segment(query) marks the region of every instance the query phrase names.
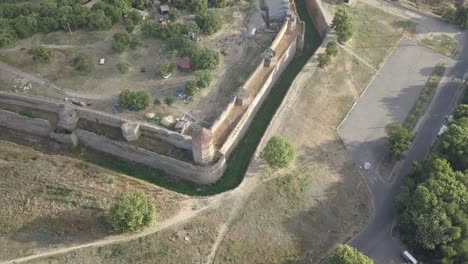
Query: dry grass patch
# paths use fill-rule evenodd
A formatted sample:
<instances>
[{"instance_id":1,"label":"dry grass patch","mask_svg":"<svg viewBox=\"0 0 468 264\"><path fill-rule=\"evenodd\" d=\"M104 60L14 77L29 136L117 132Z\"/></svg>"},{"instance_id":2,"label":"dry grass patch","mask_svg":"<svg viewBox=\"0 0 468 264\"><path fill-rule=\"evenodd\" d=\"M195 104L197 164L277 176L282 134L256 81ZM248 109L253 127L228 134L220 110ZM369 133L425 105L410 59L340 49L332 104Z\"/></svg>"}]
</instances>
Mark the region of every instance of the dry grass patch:
<instances>
[{"instance_id":1,"label":"dry grass patch","mask_svg":"<svg viewBox=\"0 0 468 264\"><path fill-rule=\"evenodd\" d=\"M359 2L350 9L353 16L353 22L355 29L355 33L349 43L350 48L357 54L376 68L379 68L385 59L396 45L405 31L410 32L415 29L415 24L411 22L387 13L380 9L371 6L361 2Z\"/></svg>"},{"instance_id":2,"label":"dry grass patch","mask_svg":"<svg viewBox=\"0 0 468 264\"><path fill-rule=\"evenodd\" d=\"M430 48L437 52L449 57L453 55L458 44L456 40L453 38L449 36L444 34L438 35L432 35L432 34L427 37L421 40L421 44Z\"/></svg>"},{"instance_id":3,"label":"dry grass patch","mask_svg":"<svg viewBox=\"0 0 468 264\"><path fill-rule=\"evenodd\" d=\"M95 248L95 247L77 250L72 252L43 259L34 260L27 263L45 264L72 263L88 264L101 263L153 263L176 264L182 264L205 263L218 234L222 222L226 220L228 214L226 208L218 208L204 212L187 222L145 237L140 238L129 242Z\"/></svg>"},{"instance_id":4,"label":"dry grass patch","mask_svg":"<svg viewBox=\"0 0 468 264\"><path fill-rule=\"evenodd\" d=\"M107 216L110 206L125 193L136 191L144 191L154 202L158 211L158 222L166 219L178 210L180 201L184 199L184 196L114 173L102 169L92 165L66 157L44 154L35 150L4 141L0 141L0 188L2 192L0 199L2 206L0 217L0 259L6 260L21 256L29 255L49 248L90 241L101 238L109 234L109 226L107 222Z\"/></svg>"}]
</instances>

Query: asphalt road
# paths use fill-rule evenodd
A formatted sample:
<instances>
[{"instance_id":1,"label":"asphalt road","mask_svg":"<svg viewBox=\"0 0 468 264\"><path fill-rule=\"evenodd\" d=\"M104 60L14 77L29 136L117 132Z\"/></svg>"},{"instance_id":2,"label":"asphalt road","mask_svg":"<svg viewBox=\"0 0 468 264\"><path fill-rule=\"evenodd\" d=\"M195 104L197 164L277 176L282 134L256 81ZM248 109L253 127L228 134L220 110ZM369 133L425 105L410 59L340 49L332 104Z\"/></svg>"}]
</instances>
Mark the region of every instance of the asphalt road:
<instances>
[{"instance_id":1,"label":"asphalt road","mask_svg":"<svg viewBox=\"0 0 468 264\"><path fill-rule=\"evenodd\" d=\"M361 174L368 185L373 198L374 212L372 219L365 228L348 243L352 246L370 256L377 263L388 264L392 259L396 264L401 262L400 254L402 250L399 240L392 235L392 230L395 220L394 202L404 178L409 172L414 161L420 161L425 158L437 136L438 131L444 122L446 117L453 111L455 100L461 86L461 82L466 78L466 73L468 66L468 34L464 31L460 37L459 41L461 49L453 66L447 69L444 80L439 89L430 108L427 113L414 140L412 148L408 153L399 172L395 178L391 183L384 182L380 176L373 170L366 171L360 170Z\"/></svg>"}]
</instances>

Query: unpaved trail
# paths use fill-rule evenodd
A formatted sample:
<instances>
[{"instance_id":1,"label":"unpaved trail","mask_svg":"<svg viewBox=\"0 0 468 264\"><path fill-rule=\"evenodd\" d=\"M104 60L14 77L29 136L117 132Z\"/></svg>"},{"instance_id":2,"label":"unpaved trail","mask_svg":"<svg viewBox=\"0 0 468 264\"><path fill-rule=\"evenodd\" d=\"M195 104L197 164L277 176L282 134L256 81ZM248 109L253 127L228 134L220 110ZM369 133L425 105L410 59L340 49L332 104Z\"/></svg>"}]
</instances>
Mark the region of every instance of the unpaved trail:
<instances>
[{"instance_id":1,"label":"unpaved trail","mask_svg":"<svg viewBox=\"0 0 468 264\"><path fill-rule=\"evenodd\" d=\"M230 197L229 193L224 193L224 194L215 196L208 198L208 205L195 210L193 209L199 200L195 198L184 201L180 210L177 214L170 218L138 233L126 235L110 236L103 239L88 243L73 246L54 249L49 251L15 259L0 262L0 264L10 264L26 262L34 259L43 258L66 253L72 251L92 247L99 247L113 244L126 242L150 235L168 228L193 218L203 212L217 205L226 198Z\"/></svg>"},{"instance_id":2,"label":"unpaved trail","mask_svg":"<svg viewBox=\"0 0 468 264\"><path fill-rule=\"evenodd\" d=\"M50 81L46 79L24 72L17 68L2 62L0 62L0 70L8 71L9 72L20 76L32 82L42 85L46 85L52 88L57 91L57 92L66 96L86 99L97 100L106 100L113 99L117 96L113 95L98 95L94 94L94 95L79 93L70 91L63 88L59 87Z\"/></svg>"}]
</instances>

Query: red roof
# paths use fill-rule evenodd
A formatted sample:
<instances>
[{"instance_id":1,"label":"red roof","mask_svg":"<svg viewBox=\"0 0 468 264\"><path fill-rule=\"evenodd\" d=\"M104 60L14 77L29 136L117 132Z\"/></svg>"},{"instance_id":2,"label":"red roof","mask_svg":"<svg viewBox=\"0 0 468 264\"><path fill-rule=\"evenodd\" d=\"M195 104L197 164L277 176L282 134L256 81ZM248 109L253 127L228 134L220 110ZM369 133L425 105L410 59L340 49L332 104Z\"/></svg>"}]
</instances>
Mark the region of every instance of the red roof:
<instances>
[{"instance_id":1,"label":"red roof","mask_svg":"<svg viewBox=\"0 0 468 264\"><path fill-rule=\"evenodd\" d=\"M179 68L186 69L191 69L192 65L191 66L191 61L189 57L185 57L183 58L179 61L177 65L178 65Z\"/></svg>"}]
</instances>

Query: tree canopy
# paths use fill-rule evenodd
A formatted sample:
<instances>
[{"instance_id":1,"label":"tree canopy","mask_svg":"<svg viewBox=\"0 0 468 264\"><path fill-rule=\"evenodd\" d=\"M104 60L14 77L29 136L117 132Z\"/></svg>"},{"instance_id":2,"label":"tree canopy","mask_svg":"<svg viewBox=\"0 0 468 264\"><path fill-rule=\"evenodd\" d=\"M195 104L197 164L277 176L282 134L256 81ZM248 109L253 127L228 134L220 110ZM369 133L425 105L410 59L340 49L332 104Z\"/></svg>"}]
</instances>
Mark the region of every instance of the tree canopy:
<instances>
[{"instance_id":1,"label":"tree canopy","mask_svg":"<svg viewBox=\"0 0 468 264\"><path fill-rule=\"evenodd\" d=\"M42 47L37 47L32 49L33 59L35 61L41 63L47 63L51 61L51 60L55 55L55 53L50 49L49 49Z\"/></svg>"},{"instance_id":2,"label":"tree canopy","mask_svg":"<svg viewBox=\"0 0 468 264\"><path fill-rule=\"evenodd\" d=\"M275 168L285 168L289 166L293 160L295 156L294 148L287 140L282 137L278 136L274 136L269 139L267 144L261 153L260 157L266 161L270 167Z\"/></svg>"},{"instance_id":3,"label":"tree canopy","mask_svg":"<svg viewBox=\"0 0 468 264\"><path fill-rule=\"evenodd\" d=\"M334 18L333 19L331 27L336 31L338 39L338 42L343 43L344 43L349 40L352 36L354 31L354 28L352 22L352 17L350 13L344 8L339 8L335 14Z\"/></svg>"},{"instance_id":4,"label":"tree canopy","mask_svg":"<svg viewBox=\"0 0 468 264\"><path fill-rule=\"evenodd\" d=\"M211 35L212 34L218 31L222 28L223 24L223 19L217 13L211 12L204 12L196 15L195 20L198 26L199 26L203 33Z\"/></svg>"},{"instance_id":5,"label":"tree canopy","mask_svg":"<svg viewBox=\"0 0 468 264\"><path fill-rule=\"evenodd\" d=\"M387 131L389 138L389 142L388 147L391 155L396 158L400 158L404 153L410 149L413 138L413 134L405 127L400 124L395 124L388 126Z\"/></svg>"},{"instance_id":6,"label":"tree canopy","mask_svg":"<svg viewBox=\"0 0 468 264\"><path fill-rule=\"evenodd\" d=\"M110 214L110 221L113 231L117 233L128 232L134 232L146 227L153 225L156 219L156 210L154 205L143 192L138 192L125 195L122 200L112 206Z\"/></svg>"},{"instance_id":7,"label":"tree canopy","mask_svg":"<svg viewBox=\"0 0 468 264\"><path fill-rule=\"evenodd\" d=\"M374 263L370 258L358 251L354 248L347 245L339 245L328 258L327 261L328 264L372 264Z\"/></svg>"},{"instance_id":8,"label":"tree canopy","mask_svg":"<svg viewBox=\"0 0 468 264\"><path fill-rule=\"evenodd\" d=\"M120 107L132 110L142 110L146 108L149 104L150 98L150 96L148 92L143 90L139 91L135 91L125 90L120 93L118 101Z\"/></svg>"},{"instance_id":9,"label":"tree canopy","mask_svg":"<svg viewBox=\"0 0 468 264\"><path fill-rule=\"evenodd\" d=\"M449 130L440 137L428 159L420 164L416 165L402 187L396 203L398 226L404 240L415 250L423 253L423 258L443 263L464 263L468 261L468 170L468 160L467 156L468 144L468 119L464 110L466 106L460 105L455 112L456 119L449 125Z\"/></svg>"}]
</instances>

